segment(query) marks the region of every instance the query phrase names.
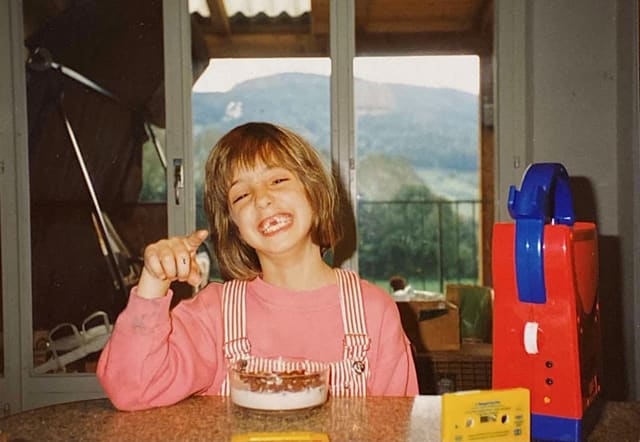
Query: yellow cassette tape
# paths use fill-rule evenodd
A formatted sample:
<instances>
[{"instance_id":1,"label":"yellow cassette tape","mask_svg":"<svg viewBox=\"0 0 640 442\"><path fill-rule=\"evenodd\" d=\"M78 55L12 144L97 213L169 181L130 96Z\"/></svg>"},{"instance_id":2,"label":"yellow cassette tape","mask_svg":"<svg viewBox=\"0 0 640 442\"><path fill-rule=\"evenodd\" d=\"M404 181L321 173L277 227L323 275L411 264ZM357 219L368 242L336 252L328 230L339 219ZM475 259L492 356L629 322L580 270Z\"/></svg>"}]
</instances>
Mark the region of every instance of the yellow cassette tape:
<instances>
[{"instance_id":1,"label":"yellow cassette tape","mask_svg":"<svg viewBox=\"0 0 640 442\"><path fill-rule=\"evenodd\" d=\"M522 388L512 388L514 389L466 391L442 394L442 442L484 441L507 441L512 442L523 441L530 442L530 393L528 389Z\"/></svg>"}]
</instances>

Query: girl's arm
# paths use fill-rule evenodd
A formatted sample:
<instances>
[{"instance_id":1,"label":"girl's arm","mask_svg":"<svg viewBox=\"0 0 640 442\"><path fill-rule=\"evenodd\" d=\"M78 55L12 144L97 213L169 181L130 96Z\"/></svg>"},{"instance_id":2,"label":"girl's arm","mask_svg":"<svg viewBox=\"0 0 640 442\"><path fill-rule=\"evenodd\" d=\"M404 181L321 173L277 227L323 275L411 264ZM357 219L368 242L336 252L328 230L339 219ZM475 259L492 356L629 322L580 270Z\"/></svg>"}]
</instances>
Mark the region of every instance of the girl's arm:
<instances>
[{"instance_id":1,"label":"girl's arm","mask_svg":"<svg viewBox=\"0 0 640 442\"><path fill-rule=\"evenodd\" d=\"M192 299L182 301L169 313L171 295L149 300L137 296L137 289L133 288L127 307L118 318L111 337L101 354L97 369L97 376L108 396L116 407L123 410L136 410L173 404L195 393L203 392L210 388L219 375L219 344L216 336L220 331L219 304L211 301L217 299L216 284L211 284Z\"/></svg>"},{"instance_id":2,"label":"girl's arm","mask_svg":"<svg viewBox=\"0 0 640 442\"><path fill-rule=\"evenodd\" d=\"M99 359L97 375L106 392L116 407L131 410L171 404L207 387L212 382L211 378L216 371L215 320L210 316L220 310L206 306L206 301L216 297L200 294L191 300L181 302L170 314L169 309L171 298L169 286L172 281L181 280L194 285L200 282L199 268L195 260L195 252L207 235L207 231L198 231L188 236L164 239L146 247L144 255L145 262L138 286L132 290L127 307L119 316L110 339Z\"/></svg>"},{"instance_id":3,"label":"girl's arm","mask_svg":"<svg viewBox=\"0 0 640 442\"><path fill-rule=\"evenodd\" d=\"M414 396L419 394L416 371L410 344L402 326L398 310L393 300L389 299L386 303L378 327L369 330L369 335L378 342L375 360L370 361L372 374L369 384L368 393L374 396Z\"/></svg>"}]
</instances>

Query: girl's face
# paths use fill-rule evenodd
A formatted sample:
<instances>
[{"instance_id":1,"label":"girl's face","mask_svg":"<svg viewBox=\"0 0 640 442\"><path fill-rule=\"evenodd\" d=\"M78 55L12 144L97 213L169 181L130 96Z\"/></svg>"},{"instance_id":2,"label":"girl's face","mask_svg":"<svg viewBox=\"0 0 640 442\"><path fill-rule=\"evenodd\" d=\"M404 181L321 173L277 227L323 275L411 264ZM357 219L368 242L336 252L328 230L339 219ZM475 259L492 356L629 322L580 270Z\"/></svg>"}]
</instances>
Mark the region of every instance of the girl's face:
<instances>
[{"instance_id":1,"label":"girl's face","mask_svg":"<svg viewBox=\"0 0 640 442\"><path fill-rule=\"evenodd\" d=\"M259 258L283 256L313 247L310 235L313 218L313 212L304 188L297 176L289 170L281 167L268 166L258 160L253 168L236 170L228 194L228 201L231 217L244 241L255 250Z\"/></svg>"}]
</instances>

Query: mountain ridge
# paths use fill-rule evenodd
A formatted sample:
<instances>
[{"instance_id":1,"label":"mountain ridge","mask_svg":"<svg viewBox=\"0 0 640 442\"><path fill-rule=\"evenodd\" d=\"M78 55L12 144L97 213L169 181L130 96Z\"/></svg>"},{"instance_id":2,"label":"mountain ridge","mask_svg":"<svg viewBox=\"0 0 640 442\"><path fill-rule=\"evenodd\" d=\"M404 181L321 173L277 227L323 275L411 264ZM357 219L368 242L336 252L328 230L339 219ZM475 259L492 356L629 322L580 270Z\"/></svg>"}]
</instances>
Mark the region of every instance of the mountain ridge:
<instances>
[{"instance_id":1,"label":"mountain ridge","mask_svg":"<svg viewBox=\"0 0 640 442\"><path fill-rule=\"evenodd\" d=\"M464 175L465 187L472 186L462 194L477 195L477 179L469 184L469 176L478 175L478 96L467 92L446 88L424 87L393 83L381 83L355 79L356 142L359 161L371 155L384 155L406 159L431 188L438 185L439 177L428 183L429 170L452 177ZM298 73L282 73L245 81L225 92L199 92L193 94L193 111L194 133L198 135L212 129L221 134L240 124L250 121L268 121L283 125L299 133L320 151L328 154L330 143L330 84L328 76ZM436 193L447 194L434 188Z\"/></svg>"}]
</instances>

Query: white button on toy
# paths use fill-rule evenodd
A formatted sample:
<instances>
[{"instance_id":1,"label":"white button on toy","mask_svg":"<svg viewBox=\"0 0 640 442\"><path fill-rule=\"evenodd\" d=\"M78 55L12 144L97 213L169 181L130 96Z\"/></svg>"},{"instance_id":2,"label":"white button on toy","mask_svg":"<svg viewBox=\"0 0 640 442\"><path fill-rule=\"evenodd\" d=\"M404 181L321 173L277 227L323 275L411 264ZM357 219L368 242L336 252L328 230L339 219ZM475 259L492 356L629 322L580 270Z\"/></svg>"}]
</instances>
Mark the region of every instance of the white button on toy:
<instances>
[{"instance_id":1,"label":"white button on toy","mask_svg":"<svg viewBox=\"0 0 640 442\"><path fill-rule=\"evenodd\" d=\"M529 354L535 354L539 353L538 344L538 334L539 324L536 322L526 322L524 329L524 343L525 351Z\"/></svg>"}]
</instances>

